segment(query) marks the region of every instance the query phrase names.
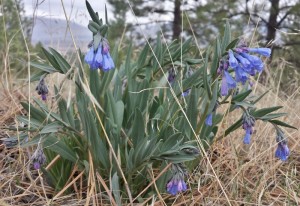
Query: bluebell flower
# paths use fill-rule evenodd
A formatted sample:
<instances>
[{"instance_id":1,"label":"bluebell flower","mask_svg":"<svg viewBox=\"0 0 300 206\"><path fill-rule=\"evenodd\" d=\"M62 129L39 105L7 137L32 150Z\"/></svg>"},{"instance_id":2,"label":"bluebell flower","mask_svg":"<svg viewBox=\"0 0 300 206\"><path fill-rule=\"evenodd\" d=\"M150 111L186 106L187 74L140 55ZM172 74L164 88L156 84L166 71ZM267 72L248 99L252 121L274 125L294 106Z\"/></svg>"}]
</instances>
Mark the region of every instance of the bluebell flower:
<instances>
[{"instance_id":1,"label":"bluebell flower","mask_svg":"<svg viewBox=\"0 0 300 206\"><path fill-rule=\"evenodd\" d=\"M109 46L107 41L106 38L103 42L102 47L103 47L102 51L103 59L103 63L102 67L103 71L108 71L114 68L115 66L113 60L110 55L109 50Z\"/></svg>"},{"instance_id":2,"label":"bluebell flower","mask_svg":"<svg viewBox=\"0 0 300 206\"><path fill-rule=\"evenodd\" d=\"M276 127L275 127L277 131L276 141L278 142L278 146L275 152L275 157L276 157L282 160L282 161L286 161L288 158L290 154L289 147L288 149L287 141L284 135L284 133L277 125Z\"/></svg>"},{"instance_id":3,"label":"bluebell flower","mask_svg":"<svg viewBox=\"0 0 300 206\"><path fill-rule=\"evenodd\" d=\"M275 152L275 157L276 157L282 160L282 161L286 161L288 158L290 154L290 152L286 142L284 141L281 142L280 143L279 141L278 146Z\"/></svg>"},{"instance_id":4,"label":"bluebell flower","mask_svg":"<svg viewBox=\"0 0 300 206\"><path fill-rule=\"evenodd\" d=\"M209 126L212 126L212 118L213 116L211 112L210 114L208 114L205 120L205 124Z\"/></svg>"},{"instance_id":5,"label":"bluebell flower","mask_svg":"<svg viewBox=\"0 0 300 206\"><path fill-rule=\"evenodd\" d=\"M36 90L39 95L41 95L43 101L46 101L47 99L48 89L47 85L46 85L44 80L45 76L43 76L45 75L41 76L38 84L36 87Z\"/></svg>"},{"instance_id":6,"label":"bluebell flower","mask_svg":"<svg viewBox=\"0 0 300 206\"><path fill-rule=\"evenodd\" d=\"M251 136L253 132L253 128L255 124L255 118L248 113L245 112L243 115L242 123L242 127L246 132L245 136L244 137L244 144L250 144L251 140Z\"/></svg>"},{"instance_id":7,"label":"bluebell flower","mask_svg":"<svg viewBox=\"0 0 300 206\"><path fill-rule=\"evenodd\" d=\"M167 186L167 192L173 195L175 195L179 193L187 190L187 186L183 179L172 178L168 183Z\"/></svg>"},{"instance_id":8,"label":"bluebell flower","mask_svg":"<svg viewBox=\"0 0 300 206\"><path fill-rule=\"evenodd\" d=\"M250 52L257 53L264 56L269 57L270 57L271 53L271 49L269 48L247 48L247 51Z\"/></svg>"},{"instance_id":9,"label":"bluebell flower","mask_svg":"<svg viewBox=\"0 0 300 206\"><path fill-rule=\"evenodd\" d=\"M246 133L244 137L243 143L246 144L250 144L251 140L252 128L247 128L246 131Z\"/></svg>"},{"instance_id":10,"label":"bluebell flower","mask_svg":"<svg viewBox=\"0 0 300 206\"><path fill-rule=\"evenodd\" d=\"M184 91L183 90L182 96L185 97L189 95L191 89L190 88L188 89Z\"/></svg>"},{"instance_id":11,"label":"bluebell flower","mask_svg":"<svg viewBox=\"0 0 300 206\"><path fill-rule=\"evenodd\" d=\"M175 71L172 67L170 70L169 68L168 75L168 81L171 85L175 80L176 76Z\"/></svg>"},{"instance_id":12,"label":"bluebell flower","mask_svg":"<svg viewBox=\"0 0 300 206\"><path fill-rule=\"evenodd\" d=\"M249 75L254 76L258 72L260 73L263 69L264 65L262 61L259 57L252 55L248 53L251 52L263 55L269 57L271 53L271 49L267 48L249 48L247 47L243 44L233 50L228 50L227 60L230 66L235 72L235 78L236 82L241 82L243 85L249 79ZM231 86L226 83L228 82L232 83L232 87L234 86L232 81L230 81L230 78L225 78L229 75L223 72L228 70L228 69L224 67L222 63L227 61L222 59L220 62L220 65L217 71L219 75L220 74L223 74L222 79L221 94L224 96L228 94L229 87Z\"/></svg>"},{"instance_id":13,"label":"bluebell flower","mask_svg":"<svg viewBox=\"0 0 300 206\"><path fill-rule=\"evenodd\" d=\"M238 66L238 62L234 55L233 51L231 50L227 51L229 52L229 63L230 67L235 68Z\"/></svg>"},{"instance_id":14,"label":"bluebell flower","mask_svg":"<svg viewBox=\"0 0 300 206\"><path fill-rule=\"evenodd\" d=\"M91 69L94 70L99 68L102 67L103 60L102 53L102 48L101 43L96 51L95 51L93 46L91 47L90 48L86 55L84 59L86 63L88 63Z\"/></svg>"},{"instance_id":15,"label":"bluebell flower","mask_svg":"<svg viewBox=\"0 0 300 206\"><path fill-rule=\"evenodd\" d=\"M247 69L247 68L251 67L251 63L248 61L249 60L243 57L237 53L234 54L234 55L238 60L241 64L243 68Z\"/></svg>"},{"instance_id":16,"label":"bluebell flower","mask_svg":"<svg viewBox=\"0 0 300 206\"><path fill-rule=\"evenodd\" d=\"M32 161L34 169L38 170L39 169L40 169L42 165L46 162L46 158L44 154L42 149L39 147L38 147L32 156Z\"/></svg>"},{"instance_id":17,"label":"bluebell flower","mask_svg":"<svg viewBox=\"0 0 300 206\"><path fill-rule=\"evenodd\" d=\"M221 91L221 95L224 96L228 95L228 93L229 89L232 89L236 87L236 83L235 81L230 74L226 71L224 71L223 74L222 78Z\"/></svg>"},{"instance_id":18,"label":"bluebell flower","mask_svg":"<svg viewBox=\"0 0 300 206\"><path fill-rule=\"evenodd\" d=\"M259 57L247 54L248 53L241 53L241 57L242 56L248 60L253 66L261 68L262 66L263 68L263 63L261 59Z\"/></svg>"},{"instance_id":19,"label":"bluebell flower","mask_svg":"<svg viewBox=\"0 0 300 206\"><path fill-rule=\"evenodd\" d=\"M114 68L115 66L113 60L110 55L109 50L109 45L107 40L103 38L99 45L97 49L95 50L93 45L91 46L84 59L86 63L88 63L91 69L94 70L99 68L103 70L104 71L108 71Z\"/></svg>"},{"instance_id":20,"label":"bluebell flower","mask_svg":"<svg viewBox=\"0 0 300 206\"><path fill-rule=\"evenodd\" d=\"M242 67L238 66L234 69L235 71L235 80L238 82L242 82L240 83L245 84L248 79L248 75L244 70Z\"/></svg>"}]
</instances>

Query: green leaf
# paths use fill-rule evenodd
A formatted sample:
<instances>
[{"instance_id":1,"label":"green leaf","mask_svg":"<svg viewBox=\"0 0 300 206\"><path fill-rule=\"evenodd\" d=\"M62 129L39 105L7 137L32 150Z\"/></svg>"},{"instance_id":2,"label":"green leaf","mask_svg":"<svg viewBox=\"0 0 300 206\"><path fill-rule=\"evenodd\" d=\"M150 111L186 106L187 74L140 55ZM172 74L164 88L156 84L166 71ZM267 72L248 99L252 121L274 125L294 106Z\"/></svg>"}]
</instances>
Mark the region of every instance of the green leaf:
<instances>
[{"instance_id":1,"label":"green leaf","mask_svg":"<svg viewBox=\"0 0 300 206\"><path fill-rule=\"evenodd\" d=\"M52 122L54 123L50 123L45 126L40 132L40 134L55 133L59 131L60 128L61 130L62 126L63 125L61 125L57 122Z\"/></svg>"},{"instance_id":2,"label":"green leaf","mask_svg":"<svg viewBox=\"0 0 300 206\"><path fill-rule=\"evenodd\" d=\"M259 118L261 120L266 121L264 120L269 120L277 118L284 116L288 115L286 114L288 113L275 113L271 114L268 114Z\"/></svg>"},{"instance_id":3,"label":"green leaf","mask_svg":"<svg viewBox=\"0 0 300 206\"><path fill-rule=\"evenodd\" d=\"M235 48L237 43L238 43L239 39L240 38L238 38L234 39L226 48L225 51L228 51L230 49Z\"/></svg>"},{"instance_id":4,"label":"green leaf","mask_svg":"<svg viewBox=\"0 0 300 206\"><path fill-rule=\"evenodd\" d=\"M41 122L44 122L47 117L47 114L46 114L40 110L36 109L32 104L29 105L29 104L25 102L21 102L21 104L26 111L29 112L29 108L30 106L30 113L32 117Z\"/></svg>"},{"instance_id":5,"label":"green leaf","mask_svg":"<svg viewBox=\"0 0 300 206\"><path fill-rule=\"evenodd\" d=\"M86 6L91 17L94 22L96 22L100 27L102 24L99 19L99 18L94 11L88 1L86 1Z\"/></svg>"},{"instance_id":6,"label":"green leaf","mask_svg":"<svg viewBox=\"0 0 300 206\"><path fill-rule=\"evenodd\" d=\"M95 52L98 48L102 38L100 34L98 32L97 34L93 36L93 45Z\"/></svg>"},{"instance_id":7,"label":"green leaf","mask_svg":"<svg viewBox=\"0 0 300 206\"><path fill-rule=\"evenodd\" d=\"M228 20L226 20L226 24L224 34L222 41L221 52L224 53L226 48L230 42L231 40L231 32L230 25Z\"/></svg>"},{"instance_id":8,"label":"green leaf","mask_svg":"<svg viewBox=\"0 0 300 206\"><path fill-rule=\"evenodd\" d=\"M133 124L132 122L131 129L131 134L130 136L134 145L137 145L139 141L140 141L144 139L145 129L144 121L143 116L141 112L137 107L135 110Z\"/></svg>"},{"instance_id":9,"label":"green leaf","mask_svg":"<svg viewBox=\"0 0 300 206\"><path fill-rule=\"evenodd\" d=\"M227 129L226 128L225 135L226 136L235 130L241 127L242 123L242 118L241 118L238 120Z\"/></svg>"},{"instance_id":10,"label":"green leaf","mask_svg":"<svg viewBox=\"0 0 300 206\"><path fill-rule=\"evenodd\" d=\"M298 130L299 129L286 123L279 120L269 120L269 122L277 125L290 128Z\"/></svg>"},{"instance_id":11,"label":"green leaf","mask_svg":"<svg viewBox=\"0 0 300 206\"><path fill-rule=\"evenodd\" d=\"M206 89L207 93L207 94L210 100L212 97L212 93L211 88L210 86L208 77L207 72L207 66L209 54L208 49L206 55L205 61L204 63L203 76L204 88Z\"/></svg>"},{"instance_id":12,"label":"green leaf","mask_svg":"<svg viewBox=\"0 0 300 206\"><path fill-rule=\"evenodd\" d=\"M196 59L186 58L185 60L188 64L192 65L197 64L199 64L203 62L203 59Z\"/></svg>"},{"instance_id":13,"label":"green leaf","mask_svg":"<svg viewBox=\"0 0 300 206\"><path fill-rule=\"evenodd\" d=\"M123 119L125 106L124 105L124 104L121 100L119 101L115 104L115 109L116 113L115 115L115 119L117 126L118 131L120 131L122 126Z\"/></svg>"},{"instance_id":14,"label":"green leaf","mask_svg":"<svg viewBox=\"0 0 300 206\"><path fill-rule=\"evenodd\" d=\"M252 116L256 118L258 118L270 113L280 109L283 107L281 106L274 106L276 107L265 108L257 110L253 112L252 111Z\"/></svg>"},{"instance_id":15,"label":"green leaf","mask_svg":"<svg viewBox=\"0 0 300 206\"><path fill-rule=\"evenodd\" d=\"M42 50L46 57L53 67L59 71L59 72L63 72L62 71L58 63L52 54L46 50L46 49L42 47Z\"/></svg>"},{"instance_id":16,"label":"green leaf","mask_svg":"<svg viewBox=\"0 0 300 206\"><path fill-rule=\"evenodd\" d=\"M30 65L39 69L50 74L51 73L58 72L56 69L48 65L35 62L30 62Z\"/></svg>"},{"instance_id":17,"label":"green leaf","mask_svg":"<svg viewBox=\"0 0 300 206\"><path fill-rule=\"evenodd\" d=\"M247 90L247 91L240 93L234 96L233 95L232 102L240 102L244 100L252 91L253 90Z\"/></svg>"},{"instance_id":18,"label":"green leaf","mask_svg":"<svg viewBox=\"0 0 300 206\"><path fill-rule=\"evenodd\" d=\"M60 68L62 72L66 74L71 67L68 62L63 58L65 57L62 57L60 53L58 53L55 49L51 48L49 48L53 55L56 61L59 65Z\"/></svg>"},{"instance_id":19,"label":"green leaf","mask_svg":"<svg viewBox=\"0 0 300 206\"><path fill-rule=\"evenodd\" d=\"M88 24L88 29L94 34L95 34L99 31L97 29L90 24Z\"/></svg>"},{"instance_id":20,"label":"green leaf","mask_svg":"<svg viewBox=\"0 0 300 206\"><path fill-rule=\"evenodd\" d=\"M43 71L41 72L37 72L39 73L33 74L30 78L30 82L32 82L40 80L40 78L43 74L44 75L49 73Z\"/></svg>"},{"instance_id":21,"label":"green leaf","mask_svg":"<svg viewBox=\"0 0 300 206\"><path fill-rule=\"evenodd\" d=\"M75 152L62 141L56 138L55 136L51 135L46 138L45 139L44 143L43 143L45 148L46 147L51 150L62 156L62 157L71 161L74 163L77 161L76 155L77 156Z\"/></svg>"},{"instance_id":22,"label":"green leaf","mask_svg":"<svg viewBox=\"0 0 300 206\"><path fill-rule=\"evenodd\" d=\"M147 56L149 49L150 48L148 44L146 44L143 49L138 59L137 66L137 68L139 68L143 67L146 61Z\"/></svg>"},{"instance_id":23,"label":"green leaf","mask_svg":"<svg viewBox=\"0 0 300 206\"><path fill-rule=\"evenodd\" d=\"M217 74L218 64L219 66L219 61L221 53L220 43L219 36L216 40L216 41L214 49L214 53L211 65L211 70L210 68L211 74L211 76L214 78L216 78Z\"/></svg>"},{"instance_id":24,"label":"green leaf","mask_svg":"<svg viewBox=\"0 0 300 206\"><path fill-rule=\"evenodd\" d=\"M263 98L269 91L269 90L265 92L256 99L256 100L250 102L253 104L255 104Z\"/></svg>"},{"instance_id":25,"label":"green leaf","mask_svg":"<svg viewBox=\"0 0 300 206\"><path fill-rule=\"evenodd\" d=\"M112 191L116 201L117 205L120 206L122 205L120 193L119 178L116 172L115 172L112 178Z\"/></svg>"}]
</instances>

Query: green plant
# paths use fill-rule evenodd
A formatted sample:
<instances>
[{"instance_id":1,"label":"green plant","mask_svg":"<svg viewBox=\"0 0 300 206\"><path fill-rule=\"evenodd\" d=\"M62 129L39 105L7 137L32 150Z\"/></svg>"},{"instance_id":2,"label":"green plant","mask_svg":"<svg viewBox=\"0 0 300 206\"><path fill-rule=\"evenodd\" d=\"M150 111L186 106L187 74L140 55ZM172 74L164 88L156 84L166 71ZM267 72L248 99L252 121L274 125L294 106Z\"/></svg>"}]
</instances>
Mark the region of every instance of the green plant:
<instances>
[{"instance_id":1,"label":"green plant","mask_svg":"<svg viewBox=\"0 0 300 206\"><path fill-rule=\"evenodd\" d=\"M274 124L280 137L277 141L281 144L285 139L278 126L293 127L276 119L285 115L285 113L273 113L282 107L258 109L254 106L265 94L253 99L249 96L252 91L246 83L239 92L237 82L247 83L250 74L257 68L252 67L241 69L234 66L232 55L249 55L250 48L238 45L238 39L231 40L229 23L226 24L223 40L217 39L213 47L206 50L201 58L198 57L199 53L192 51L193 46L191 38L181 44L175 41L167 44L158 36L155 45L146 44L136 60L132 59L132 46L128 45L126 61L118 60L118 45L112 50L112 63L110 57L107 40L104 38L108 28L90 6L87 1L87 7L92 18L89 27L93 34L93 43L85 57L79 50L77 65L72 67L59 52L51 48L42 50L51 65L32 63L40 71L31 78L32 82L40 78L39 87L44 86L46 76L58 72L75 83L75 93L70 105L60 92L61 88L55 86L55 103L57 107L49 108L47 104L34 97L34 103L22 103L23 108L29 112L29 117L21 116L17 119L25 123L30 127L22 129L31 134L30 141L20 144L24 147L38 144L38 150L46 148L45 154L49 163L59 155L60 159L48 170L42 169L49 182L55 189L60 190L70 182L70 177L76 172L83 172L87 180L84 184L88 189L93 186L97 192L106 188L108 183L112 191L106 190L111 200L121 205L123 201L142 201L157 190L162 193L166 190L174 195L187 189L184 179L188 171L184 163L192 160L197 161L206 156L206 152L211 144L242 126L246 132L244 142L249 143L255 121L260 120ZM244 115L227 129L222 137L216 137L220 121L229 113L240 108ZM277 157L283 159L288 157L288 148L279 146L280 155L277 151ZM40 151L33 159L35 164L42 165L44 160ZM153 170L162 172L156 177L154 187L147 187L153 180ZM224 113L217 113L218 106L224 104L230 105ZM44 101L47 94L46 89L40 92ZM90 70L84 69L84 59L90 66ZM258 57L252 56L258 63L263 64ZM239 72L244 72L239 80L237 76ZM100 183L95 181L95 176L101 179ZM238 56L236 61L243 66ZM235 72L236 80L231 77ZM104 62L109 60L109 66ZM116 64L118 69L112 69Z\"/></svg>"}]
</instances>

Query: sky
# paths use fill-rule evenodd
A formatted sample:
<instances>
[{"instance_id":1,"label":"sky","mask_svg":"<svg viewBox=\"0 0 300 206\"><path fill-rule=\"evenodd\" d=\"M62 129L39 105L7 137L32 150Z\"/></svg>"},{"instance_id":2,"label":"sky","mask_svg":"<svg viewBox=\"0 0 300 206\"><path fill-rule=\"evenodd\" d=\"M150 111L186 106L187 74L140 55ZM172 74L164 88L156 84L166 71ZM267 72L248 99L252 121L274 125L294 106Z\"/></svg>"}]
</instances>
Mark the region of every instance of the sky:
<instances>
[{"instance_id":1,"label":"sky","mask_svg":"<svg viewBox=\"0 0 300 206\"><path fill-rule=\"evenodd\" d=\"M66 19L65 18L61 0L23 0L26 16L40 16L50 18ZM87 26L89 19L89 17L84 0L63 0L63 3L66 9L66 12L70 20L84 26ZM93 9L99 13L100 17L104 18L105 14L104 12L105 6L106 1L100 0L89 0L90 3ZM109 6L108 4L108 8L110 8Z\"/></svg>"}]
</instances>

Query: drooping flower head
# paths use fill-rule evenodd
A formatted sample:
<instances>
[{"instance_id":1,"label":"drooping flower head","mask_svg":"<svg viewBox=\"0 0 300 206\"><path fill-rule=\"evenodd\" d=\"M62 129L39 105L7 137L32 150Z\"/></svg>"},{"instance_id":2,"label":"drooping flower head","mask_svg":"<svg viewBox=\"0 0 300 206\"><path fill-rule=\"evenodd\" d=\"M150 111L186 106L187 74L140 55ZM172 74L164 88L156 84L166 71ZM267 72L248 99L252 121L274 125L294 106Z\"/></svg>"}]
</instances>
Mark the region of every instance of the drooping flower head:
<instances>
[{"instance_id":1,"label":"drooping flower head","mask_svg":"<svg viewBox=\"0 0 300 206\"><path fill-rule=\"evenodd\" d=\"M240 83L245 84L246 81L249 80L249 76L254 76L258 73L262 72L264 65L260 57L254 55L251 53L255 53L264 56L269 57L271 53L271 49L267 48L251 48L247 47L245 43L241 42L236 48L228 50L228 55L226 56L230 67L234 70L235 74L235 81ZM228 94L228 92L229 86L227 82L231 82L232 87L234 86L233 82L226 72L222 76L222 83L221 92L222 96L224 96ZM218 74L222 74L221 70L222 70L222 67L219 67L218 72ZM223 68L224 71L228 70ZM225 60L221 60L222 63Z\"/></svg>"},{"instance_id":2,"label":"drooping flower head","mask_svg":"<svg viewBox=\"0 0 300 206\"><path fill-rule=\"evenodd\" d=\"M42 149L39 147L38 147L32 156L32 161L34 169L38 170L39 169L40 169L42 165L46 162L46 158L44 154Z\"/></svg>"},{"instance_id":3,"label":"drooping flower head","mask_svg":"<svg viewBox=\"0 0 300 206\"><path fill-rule=\"evenodd\" d=\"M229 90L232 89L236 88L236 83L232 76L230 75L228 71L223 71L222 79L221 90L221 95L224 96L228 95Z\"/></svg>"},{"instance_id":4,"label":"drooping flower head","mask_svg":"<svg viewBox=\"0 0 300 206\"><path fill-rule=\"evenodd\" d=\"M173 84L175 80L176 76L174 68L170 68L168 72L168 82L171 84Z\"/></svg>"},{"instance_id":5,"label":"drooping flower head","mask_svg":"<svg viewBox=\"0 0 300 206\"><path fill-rule=\"evenodd\" d=\"M275 152L275 157L276 157L282 160L282 161L286 161L288 158L290 154L289 147L288 149L287 141L282 130L280 128L276 127L277 133L276 137L276 141L278 144L278 146Z\"/></svg>"},{"instance_id":6,"label":"drooping flower head","mask_svg":"<svg viewBox=\"0 0 300 206\"><path fill-rule=\"evenodd\" d=\"M110 55L109 50L110 50L108 42L105 38L102 38L102 39L97 48L98 49L95 49L93 43L90 47L89 50L85 56L84 61L89 64L90 68L93 70L98 69L98 68L103 70L104 71L108 71L114 68L115 66L113 60Z\"/></svg>"},{"instance_id":7,"label":"drooping flower head","mask_svg":"<svg viewBox=\"0 0 300 206\"><path fill-rule=\"evenodd\" d=\"M244 144L250 144L251 140L251 136L253 132L253 128L255 124L255 118L248 113L249 112L244 112L243 117L242 123L242 127L246 132L246 133L244 137Z\"/></svg>"},{"instance_id":8,"label":"drooping flower head","mask_svg":"<svg viewBox=\"0 0 300 206\"><path fill-rule=\"evenodd\" d=\"M108 42L106 39L103 39L102 45L103 49L102 47L103 62L102 69L104 71L108 71L114 68L115 66L113 60L110 55L109 50L110 50Z\"/></svg>"},{"instance_id":9,"label":"drooping flower head","mask_svg":"<svg viewBox=\"0 0 300 206\"><path fill-rule=\"evenodd\" d=\"M45 75L41 76L38 84L36 87L36 90L39 95L41 95L43 101L46 101L47 99L48 90L47 85L46 85L44 80L45 76L43 76Z\"/></svg>"},{"instance_id":10,"label":"drooping flower head","mask_svg":"<svg viewBox=\"0 0 300 206\"><path fill-rule=\"evenodd\" d=\"M180 164L173 164L172 167L172 173L173 173L172 177L169 181L166 186L167 192L173 195L177 195L178 193L183 192L187 190L187 185L184 180L184 178L186 170L183 164L179 163Z\"/></svg>"}]
</instances>

